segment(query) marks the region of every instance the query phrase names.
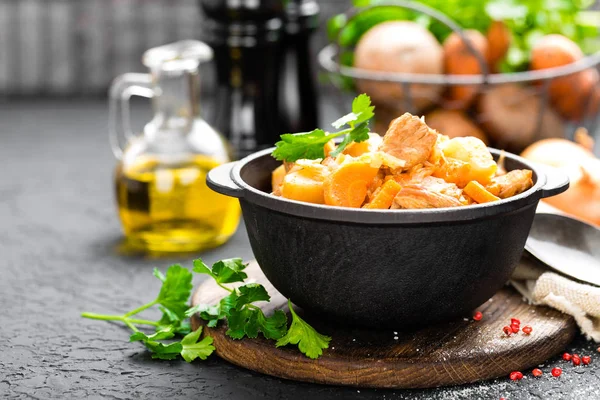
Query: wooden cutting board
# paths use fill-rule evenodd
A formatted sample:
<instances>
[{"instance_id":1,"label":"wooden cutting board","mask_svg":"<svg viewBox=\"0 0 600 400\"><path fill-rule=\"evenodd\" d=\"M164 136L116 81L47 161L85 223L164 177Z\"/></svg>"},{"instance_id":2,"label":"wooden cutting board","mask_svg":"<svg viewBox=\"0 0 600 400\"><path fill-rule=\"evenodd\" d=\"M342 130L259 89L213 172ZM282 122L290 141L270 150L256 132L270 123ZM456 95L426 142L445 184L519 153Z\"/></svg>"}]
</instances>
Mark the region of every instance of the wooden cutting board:
<instances>
[{"instance_id":1,"label":"wooden cutting board","mask_svg":"<svg viewBox=\"0 0 600 400\"><path fill-rule=\"evenodd\" d=\"M512 371L519 370L523 372L560 352L574 338L576 326L572 318L549 308L528 305L514 289L506 287L478 309L484 316L482 320L463 319L406 333L389 330L380 331L349 328L331 324L307 315L302 316L319 331L332 337L331 345L318 360L311 360L300 353L296 347L290 346L275 348L275 342L263 338L234 340L225 335L227 329L224 323L215 328L204 328L203 335L212 335L218 356L236 365L258 372L286 379L327 384L380 388L425 388L468 383L507 375ZM286 300L267 280L255 261L246 268L249 280L263 284L272 297L271 302L264 305L263 309L267 315L275 309L286 309ZM214 304L226 293L212 282L207 281L198 287L191 301L194 305L204 303ZM513 317L521 320L521 326L530 325L534 331L529 335L521 333L507 338L501 330ZM195 315L191 320L194 330L204 322Z\"/></svg>"}]
</instances>

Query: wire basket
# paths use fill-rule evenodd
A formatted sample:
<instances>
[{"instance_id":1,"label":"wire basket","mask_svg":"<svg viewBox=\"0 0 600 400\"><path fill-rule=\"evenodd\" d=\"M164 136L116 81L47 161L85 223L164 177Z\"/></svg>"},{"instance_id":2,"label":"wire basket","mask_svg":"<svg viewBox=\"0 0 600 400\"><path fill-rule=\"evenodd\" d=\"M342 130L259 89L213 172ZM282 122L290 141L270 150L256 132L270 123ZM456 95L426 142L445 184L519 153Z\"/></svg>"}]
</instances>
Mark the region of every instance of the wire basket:
<instances>
[{"instance_id":1,"label":"wire basket","mask_svg":"<svg viewBox=\"0 0 600 400\"><path fill-rule=\"evenodd\" d=\"M404 112L425 116L427 122L442 133L462 135L467 131L480 130L482 137L495 147L517 152L536 140L549 137L571 137L576 128L583 127L590 132L597 132L600 104L600 80L595 75L595 81L587 93L579 93L575 87L569 97L562 100L562 108L549 93L553 82L565 82L581 74L597 74L600 69L600 52L587 56L576 62L560 67L542 70L510 73L491 73L485 57L465 34L461 27L445 15L425 5L402 0L395 0L361 8L352 8L344 13L349 23L366 11L382 7L399 7L427 15L445 25L460 37L466 48L476 58L481 73L476 75L424 74L368 70L342 64L339 59L342 52L350 49L340 46L339 39L326 46L319 52L318 59L322 68L337 77L352 78L360 92L368 93L376 107L376 118L375 131L383 135L390 120ZM469 104L449 100L445 93L452 87L468 88L475 93ZM333 85L340 81L332 78Z\"/></svg>"}]
</instances>

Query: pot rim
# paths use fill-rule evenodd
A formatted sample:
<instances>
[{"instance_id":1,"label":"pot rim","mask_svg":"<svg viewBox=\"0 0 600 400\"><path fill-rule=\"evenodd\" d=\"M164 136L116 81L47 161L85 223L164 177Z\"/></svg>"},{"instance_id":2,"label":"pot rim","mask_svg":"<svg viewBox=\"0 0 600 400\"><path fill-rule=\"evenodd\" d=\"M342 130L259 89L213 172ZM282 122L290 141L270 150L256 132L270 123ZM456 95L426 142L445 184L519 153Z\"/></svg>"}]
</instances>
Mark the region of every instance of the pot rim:
<instances>
[{"instance_id":1,"label":"pot rim","mask_svg":"<svg viewBox=\"0 0 600 400\"><path fill-rule=\"evenodd\" d=\"M512 212L527 206L538 203L541 198L550 196L561 192L568 188L568 178L559 185L548 188L547 184L548 168L531 162L509 152L504 152L505 159L509 159L523 164L524 168L531 169L534 174L535 184L527 191L509 198L498 201L482 204L476 204L463 207L454 207L423 209L405 209L383 210L356 208L350 208L301 202L273 195L255 188L244 181L241 175L243 168L253 161L263 157L270 157L275 146L252 154L234 163L230 176L233 181L243 192L242 199L277 212L301 217L347 223L372 224L415 224L469 221L488 218ZM502 151L493 148L489 148L492 155L499 157Z\"/></svg>"}]
</instances>

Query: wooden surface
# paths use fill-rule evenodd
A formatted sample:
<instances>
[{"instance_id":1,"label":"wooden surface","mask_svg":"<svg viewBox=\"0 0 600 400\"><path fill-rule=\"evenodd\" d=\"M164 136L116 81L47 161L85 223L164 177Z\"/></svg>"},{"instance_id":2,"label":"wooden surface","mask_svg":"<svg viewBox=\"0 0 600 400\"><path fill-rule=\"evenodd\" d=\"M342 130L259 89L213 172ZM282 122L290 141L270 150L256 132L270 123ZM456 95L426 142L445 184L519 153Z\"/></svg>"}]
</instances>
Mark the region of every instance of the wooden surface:
<instances>
[{"instance_id":1,"label":"wooden surface","mask_svg":"<svg viewBox=\"0 0 600 400\"><path fill-rule=\"evenodd\" d=\"M548 308L527 305L516 291L508 287L503 289L478 309L485 315L481 321L461 320L409 332L373 331L329 325L310 316L304 316L318 331L333 337L330 346L318 360L307 359L294 347L276 348L274 342L263 338L234 340L225 335L226 327L224 323L213 329L205 327L204 333L213 337L217 355L239 366L277 377L301 381L329 384L381 388L426 388L467 383L508 375L513 370L525 371L562 351L575 335L576 327L572 318ZM250 280L263 284L272 297L271 303L265 303L263 309L267 314L278 308L285 309L285 300L266 279L256 263L251 263L247 271ZM197 288L192 301L194 305L204 303L214 304L226 293L208 280ZM533 327L532 335L517 334L507 338L502 331L503 326L509 325L512 317L520 319L523 326L528 325ZM204 322L196 316L191 320L195 328Z\"/></svg>"}]
</instances>

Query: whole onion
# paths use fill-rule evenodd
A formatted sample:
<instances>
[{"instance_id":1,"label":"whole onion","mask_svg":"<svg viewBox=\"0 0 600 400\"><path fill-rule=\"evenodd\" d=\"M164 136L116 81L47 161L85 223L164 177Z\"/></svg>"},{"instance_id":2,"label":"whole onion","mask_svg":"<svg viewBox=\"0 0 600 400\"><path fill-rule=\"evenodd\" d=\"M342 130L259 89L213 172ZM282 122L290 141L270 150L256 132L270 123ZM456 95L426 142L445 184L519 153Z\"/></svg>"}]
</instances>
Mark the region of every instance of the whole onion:
<instances>
[{"instance_id":1,"label":"whole onion","mask_svg":"<svg viewBox=\"0 0 600 400\"><path fill-rule=\"evenodd\" d=\"M521 155L528 160L552 166L560 169L570 177L570 187L566 192L544 200L549 204L564 212L596 225L600 225L600 159L596 158L590 150L590 138L581 136L580 141L583 142L587 141L587 147L565 139L547 139L541 140L527 147Z\"/></svg>"}]
</instances>

